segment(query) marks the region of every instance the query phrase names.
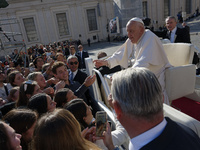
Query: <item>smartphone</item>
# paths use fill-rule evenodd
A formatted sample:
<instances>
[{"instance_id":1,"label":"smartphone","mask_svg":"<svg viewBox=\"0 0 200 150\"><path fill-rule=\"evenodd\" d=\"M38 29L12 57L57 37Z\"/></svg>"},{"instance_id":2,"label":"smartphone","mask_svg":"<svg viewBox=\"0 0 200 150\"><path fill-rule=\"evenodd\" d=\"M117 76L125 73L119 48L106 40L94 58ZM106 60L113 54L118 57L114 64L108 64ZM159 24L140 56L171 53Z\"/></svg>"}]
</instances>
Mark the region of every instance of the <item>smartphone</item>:
<instances>
[{"instance_id":1,"label":"smartphone","mask_svg":"<svg viewBox=\"0 0 200 150\"><path fill-rule=\"evenodd\" d=\"M107 115L105 111L98 111L96 114L96 136L99 137L103 136L103 132L106 131L107 123Z\"/></svg>"}]
</instances>

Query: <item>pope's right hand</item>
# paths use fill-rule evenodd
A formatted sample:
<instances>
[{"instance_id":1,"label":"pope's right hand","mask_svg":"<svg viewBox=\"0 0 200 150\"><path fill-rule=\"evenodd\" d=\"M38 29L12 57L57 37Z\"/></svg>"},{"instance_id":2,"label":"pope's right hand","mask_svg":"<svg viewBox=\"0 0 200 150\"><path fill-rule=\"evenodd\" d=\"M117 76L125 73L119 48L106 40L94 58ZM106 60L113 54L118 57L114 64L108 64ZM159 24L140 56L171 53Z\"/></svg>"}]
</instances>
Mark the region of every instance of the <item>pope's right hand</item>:
<instances>
[{"instance_id":1,"label":"pope's right hand","mask_svg":"<svg viewBox=\"0 0 200 150\"><path fill-rule=\"evenodd\" d=\"M107 66L108 64L107 60L94 60L93 62L96 68L98 68L102 66Z\"/></svg>"}]
</instances>

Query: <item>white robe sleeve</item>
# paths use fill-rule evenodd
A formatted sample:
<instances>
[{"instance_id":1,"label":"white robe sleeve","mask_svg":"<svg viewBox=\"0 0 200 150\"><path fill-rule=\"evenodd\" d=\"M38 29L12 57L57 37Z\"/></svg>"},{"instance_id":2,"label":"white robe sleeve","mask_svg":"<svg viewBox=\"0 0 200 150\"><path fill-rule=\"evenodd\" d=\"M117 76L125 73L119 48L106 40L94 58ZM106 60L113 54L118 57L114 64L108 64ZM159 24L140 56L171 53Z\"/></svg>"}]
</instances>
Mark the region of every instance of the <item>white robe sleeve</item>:
<instances>
[{"instance_id":1,"label":"white robe sleeve","mask_svg":"<svg viewBox=\"0 0 200 150\"><path fill-rule=\"evenodd\" d=\"M109 68L112 68L118 65L120 65L124 68L128 68L128 57L132 51L132 47L133 45L129 39L127 39L125 43L110 57L107 59Z\"/></svg>"}]
</instances>

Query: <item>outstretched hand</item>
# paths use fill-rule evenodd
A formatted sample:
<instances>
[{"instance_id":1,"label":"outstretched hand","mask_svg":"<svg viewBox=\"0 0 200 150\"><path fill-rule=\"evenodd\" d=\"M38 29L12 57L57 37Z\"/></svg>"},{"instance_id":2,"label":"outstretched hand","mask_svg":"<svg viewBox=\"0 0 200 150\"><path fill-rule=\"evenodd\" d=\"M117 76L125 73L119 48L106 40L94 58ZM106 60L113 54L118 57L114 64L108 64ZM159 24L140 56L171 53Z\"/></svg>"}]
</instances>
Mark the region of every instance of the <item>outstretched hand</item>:
<instances>
[{"instance_id":1,"label":"outstretched hand","mask_svg":"<svg viewBox=\"0 0 200 150\"><path fill-rule=\"evenodd\" d=\"M89 76L85 79L84 85L87 87L88 87L94 83L96 78L96 75L91 76L93 75Z\"/></svg>"},{"instance_id":2,"label":"outstretched hand","mask_svg":"<svg viewBox=\"0 0 200 150\"><path fill-rule=\"evenodd\" d=\"M107 66L108 64L107 60L94 60L93 62L96 68L98 68L102 66Z\"/></svg>"}]
</instances>

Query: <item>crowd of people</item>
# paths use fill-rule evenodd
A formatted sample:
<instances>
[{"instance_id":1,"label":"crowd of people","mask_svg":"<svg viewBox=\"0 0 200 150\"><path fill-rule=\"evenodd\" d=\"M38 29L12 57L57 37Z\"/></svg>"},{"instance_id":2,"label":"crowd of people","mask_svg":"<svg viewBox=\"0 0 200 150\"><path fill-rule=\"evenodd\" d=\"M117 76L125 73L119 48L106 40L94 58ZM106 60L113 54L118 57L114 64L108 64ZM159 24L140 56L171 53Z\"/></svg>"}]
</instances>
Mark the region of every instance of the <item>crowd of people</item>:
<instances>
[{"instance_id":1,"label":"crowd of people","mask_svg":"<svg viewBox=\"0 0 200 150\"><path fill-rule=\"evenodd\" d=\"M112 131L108 122L106 128L101 137L97 137L95 133L95 113L102 110L90 93L89 88L96 80L96 75L88 76L85 71L85 58L90 57L79 41L79 45L62 42L46 45L38 45L30 47L27 55L15 49L13 57L9 57L4 65L1 65L0 76L0 113L2 121L0 121L0 149L11 150L11 149L36 150L52 150L75 149L79 150L98 149L106 149L110 150L127 149L133 150L144 149L199 149L200 145L200 139L192 130L182 125L176 123L170 119L163 116L163 102L167 104L169 103L165 88L165 69L171 66L164 51L160 39L153 33L149 30L145 30L144 24L141 19L135 17L128 21L126 26L128 35L128 39L119 50L114 53L111 57L105 58L107 54L102 52L97 56L98 60L94 60L94 65L103 74L118 72L114 74L112 80L111 93L108 98L108 102L113 110L116 129ZM169 31L173 30L174 35L177 29L174 31L173 17L167 18L173 22L166 21ZM172 38L174 43L175 38L170 36L167 38Z\"/></svg>"},{"instance_id":2,"label":"crowd of people","mask_svg":"<svg viewBox=\"0 0 200 150\"><path fill-rule=\"evenodd\" d=\"M83 46L79 43L80 45L63 42L51 45L38 45L28 48L28 55L15 49L13 56L8 58L1 67L0 74L0 114L2 129L0 129L0 134L3 134L7 129L12 131L16 141L18 141L14 148L8 136L5 132L5 137L1 137L0 141L6 141L3 143L0 142L0 149L3 148L1 144L5 144L7 140L7 149L21 149L25 150L38 149L48 149L49 141L45 144L41 139L43 135L39 135L40 130L38 125L42 120L43 116L47 115L52 116L55 114L56 118L62 117L57 121L59 122L64 119L63 129L65 132L56 130L60 129L63 127L56 128L52 138L58 139L54 134L58 132L58 135L63 134L62 138L66 136L66 138L74 138L74 143L70 142L64 146L59 148L59 145L54 145L59 149L74 149L86 149L90 148L95 149L115 149L115 145L122 145L128 138L128 134L119 122L115 132L111 132L109 127L109 131L107 135L109 142L99 138L94 139L93 135L95 134L95 119L94 117L97 111L101 111L101 109L98 105L96 100L90 95L89 87L93 84L96 79L96 75L88 76L85 69L85 58L89 57L88 52L83 50ZM78 106L72 101L77 101L81 103L81 107L82 111L80 111ZM75 129L71 131L71 127L65 130L66 123L67 124ZM54 132L51 128L49 131ZM34 134L34 130L39 132L35 133ZM60 140L65 143L64 139ZM73 110L71 105L73 102ZM70 131L72 135L68 135ZM119 141L119 133L121 140ZM55 113L57 111L60 115ZM19 142L21 139L21 145ZM63 145L62 142L59 144ZM38 146L41 144L42 147ZM73 114L75 118L72 117Z\"/></svg>"}]
</instances>

